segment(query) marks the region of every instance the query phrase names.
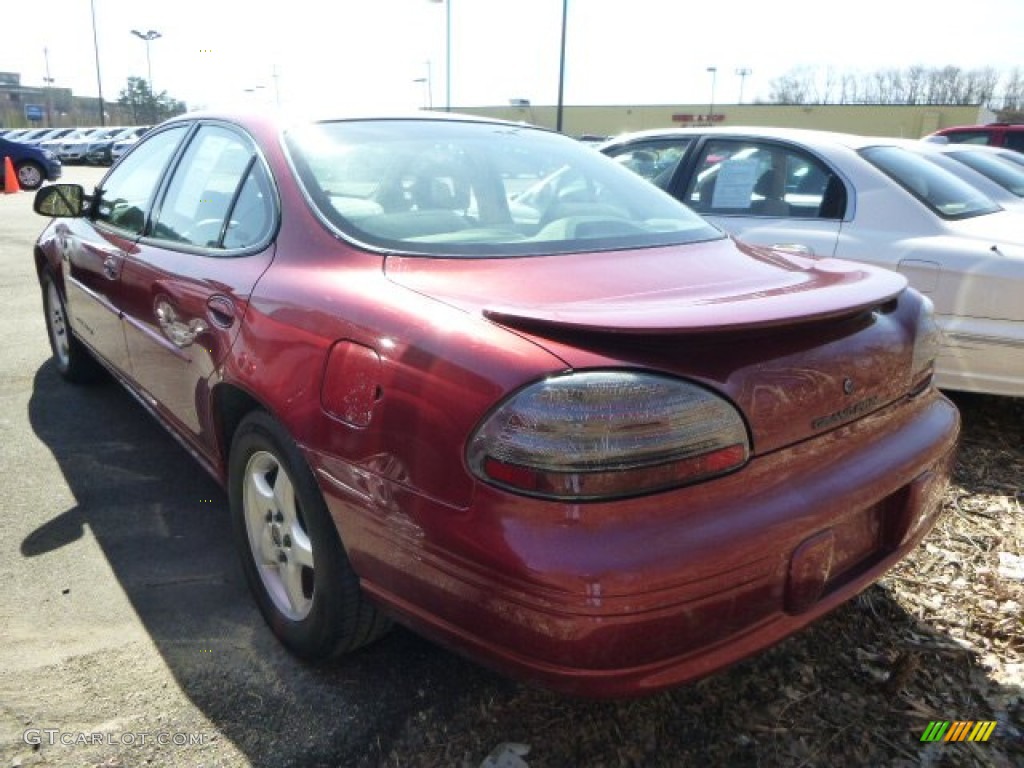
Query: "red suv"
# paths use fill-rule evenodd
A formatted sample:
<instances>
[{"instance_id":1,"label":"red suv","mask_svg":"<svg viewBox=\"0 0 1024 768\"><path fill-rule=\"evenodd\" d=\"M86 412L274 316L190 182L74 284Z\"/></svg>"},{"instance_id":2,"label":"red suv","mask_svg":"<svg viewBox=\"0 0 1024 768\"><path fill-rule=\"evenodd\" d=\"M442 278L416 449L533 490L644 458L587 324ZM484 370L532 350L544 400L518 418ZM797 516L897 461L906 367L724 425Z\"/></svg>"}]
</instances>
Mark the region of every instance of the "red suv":
<instances>
[{"instance_id":1,"label":"red suv","mask_svg":"<svg viewBox=\"0 0 1024 768\"><path fill-rule=\"evenodd\" d=\"M949 142L979 144L1003 147L1024 153L1024 124L1000 123L991 123L986 125L958 126L942 129L931 134L927 138L942 136L947 138Z\"/></svg>"}]
</instances>

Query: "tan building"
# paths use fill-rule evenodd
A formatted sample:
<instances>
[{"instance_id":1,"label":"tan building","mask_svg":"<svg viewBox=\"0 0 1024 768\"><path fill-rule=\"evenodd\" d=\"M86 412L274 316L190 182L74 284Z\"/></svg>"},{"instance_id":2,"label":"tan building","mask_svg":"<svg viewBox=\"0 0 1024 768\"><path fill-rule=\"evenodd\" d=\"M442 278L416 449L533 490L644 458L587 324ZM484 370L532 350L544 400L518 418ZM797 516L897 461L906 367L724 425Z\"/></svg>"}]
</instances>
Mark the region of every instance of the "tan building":
<instances>
[{"instance_id":1,"label":"tan building","mask_svg":"<svg viewBox=\"0 0 1024 768\"><path fill-rule=\"evenodd\" d=\"M793 127L847 132L864 135L918 138L943 127L990 122L995 119L994 113L982 106L902 105L833 105L715 104L712 123L719 125ZM572 136L591 135L609 136L645 129L707 125L709 104L682 105L568 106L563 108L563 132ZM516 100L508 106L480 107L453 107L453 111L524 122L550 128L556 127L556 106L533 106L523 100Z\"/></svg>"}]
</instances>

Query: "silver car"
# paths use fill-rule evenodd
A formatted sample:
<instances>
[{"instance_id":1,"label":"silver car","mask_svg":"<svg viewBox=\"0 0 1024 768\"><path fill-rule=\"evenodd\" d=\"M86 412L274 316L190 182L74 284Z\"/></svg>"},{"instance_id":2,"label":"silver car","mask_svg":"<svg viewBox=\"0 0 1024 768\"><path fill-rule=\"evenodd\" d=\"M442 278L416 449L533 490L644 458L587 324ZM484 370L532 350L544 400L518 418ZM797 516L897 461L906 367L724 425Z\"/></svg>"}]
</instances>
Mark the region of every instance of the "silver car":
<instances>
[{"instance_id":1,"label":"silver car","mask_svg":"<svg viewBox=\"0 0 1024 768\"><path fill-rule=\"evenodd\" d=\"M937 382L946 389L1024 397L1024 217L1005 208L961 178L902 145L901 140L792 129L715 127L648 131L617 137L600 149L638 171L727 232L748 243L797 251L815 259L835 257L888 267L906 275L913 286L932 299L945 340L937 365Z\"/></svg>"}]
</instances>

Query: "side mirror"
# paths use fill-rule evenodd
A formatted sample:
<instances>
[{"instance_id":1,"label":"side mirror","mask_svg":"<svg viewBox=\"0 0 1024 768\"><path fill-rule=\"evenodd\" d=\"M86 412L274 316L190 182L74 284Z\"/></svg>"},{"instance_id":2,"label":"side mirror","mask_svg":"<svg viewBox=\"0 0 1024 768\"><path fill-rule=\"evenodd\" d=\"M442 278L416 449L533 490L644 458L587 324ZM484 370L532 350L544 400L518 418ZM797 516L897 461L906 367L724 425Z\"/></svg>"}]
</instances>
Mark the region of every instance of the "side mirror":
<instances>
[{"instance_id":1,"label":"side mirror","mask_svg":"<svg viewBox=\"0 0 1024 768\"><path fill-rule=\"evenodd\" d=\"M53 184L39 189L36 194L33 206L35 212L46 217L73 218L82 216L85 209L85 193L82 186L75 184Z\"/></svg>"}]
</instances>

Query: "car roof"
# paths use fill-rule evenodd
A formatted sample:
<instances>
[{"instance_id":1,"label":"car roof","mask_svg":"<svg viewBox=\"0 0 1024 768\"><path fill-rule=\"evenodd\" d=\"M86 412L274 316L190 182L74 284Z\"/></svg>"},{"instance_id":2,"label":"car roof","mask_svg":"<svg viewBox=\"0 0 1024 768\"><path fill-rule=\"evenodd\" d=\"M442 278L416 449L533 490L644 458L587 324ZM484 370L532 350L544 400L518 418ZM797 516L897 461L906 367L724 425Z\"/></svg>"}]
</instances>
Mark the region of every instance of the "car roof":
<instances>
[{"instance_id":1,"label":"car roof","mask_svg":"<svg viewBox=\"0 0 1024 768\"><path fill-rule=\"evenodd\" d=\"M822 130L757 126L717 126L710 128L675 128L651 129L621 134L600 146L601 149L641 139L650 139L692 136L719 136L733 138L766 138L799 143L811 148L822 148L841 146L854 150L892 143L893 139Z\"/></svg>"},{"instance_id":2,"label":"car roof","mask_svg":"<svg viewBox=\"0 0 1024 768\"><path fill-rule=\"evenodd\" d=\"M935 132L935 135L965 131L984 131L999 128L1015 131L1024 131L1024 123L996 122L991 123L970 125L964 125L952 126L940 129Z\"/></svg>"},{"instance_id":3,"label":"car roof","mask_svg":"<svg viewBox=\"0 0 1024 768\"><path fill-rule=\"evenodd\" d=\"M204 110L178 115L156 126L199 120L223 120L241 125L271 127L283 130L296 126L322 122L360 121L371 120L402 120L468 122L484 124L513 126L549 132L554 132L549 129L523 122L514 122L483 116L462 113L422 110L406 112L355 111L337 112L268 111Z\"/></svg>"}]
</instances>

